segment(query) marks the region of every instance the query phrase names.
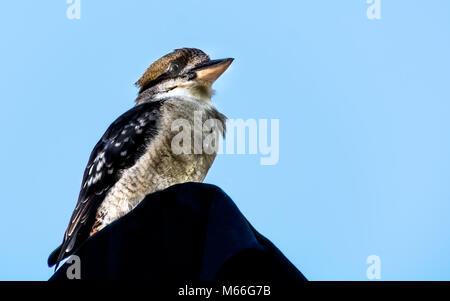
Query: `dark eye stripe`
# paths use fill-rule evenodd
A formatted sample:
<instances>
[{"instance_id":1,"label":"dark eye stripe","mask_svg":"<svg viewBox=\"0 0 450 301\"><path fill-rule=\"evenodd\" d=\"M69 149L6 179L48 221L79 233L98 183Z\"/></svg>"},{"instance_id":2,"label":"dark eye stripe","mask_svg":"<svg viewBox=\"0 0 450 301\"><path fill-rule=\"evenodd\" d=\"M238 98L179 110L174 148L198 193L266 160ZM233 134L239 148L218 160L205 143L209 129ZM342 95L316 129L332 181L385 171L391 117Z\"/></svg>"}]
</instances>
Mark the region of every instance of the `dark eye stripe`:
<instances>
[{"instance_id":1,"label":"dark eye stripe","mask_svg":"<svg viewBox=\"0 0 450 301\"><path fill-rule=\"evenodd\" d=\"M171 73L176 72L180 70L179 65L175 63L171 64L168 71Z\"/></svg>"},{"instance_id":2,"label":"dark eye stripe","mask_svg":"<svg viewBox=\"0 0 450 301\"><path fill-rule=\"evenodd\" d=\"M187 63L186 58L182 57L181 57L171 62L169 69L170 74L173 75L178 75L179 72L185 67Z\"/></svg>"},{"instance_id":3,"label":"dark eye stripe","mask_svg":"<svg viewBox=\"0 0 450 301\"><path fill-rule=\"evenodd\" d=\"M173 78L179 75L180 71L184 69L187 64L186 58L184 57L180 57L172 62L169 66L167 71L163 73L155 79L149 82L144 86L141 88L140 93L156 85L162 81L166 79Z\"/></svg>"}]
</instances>

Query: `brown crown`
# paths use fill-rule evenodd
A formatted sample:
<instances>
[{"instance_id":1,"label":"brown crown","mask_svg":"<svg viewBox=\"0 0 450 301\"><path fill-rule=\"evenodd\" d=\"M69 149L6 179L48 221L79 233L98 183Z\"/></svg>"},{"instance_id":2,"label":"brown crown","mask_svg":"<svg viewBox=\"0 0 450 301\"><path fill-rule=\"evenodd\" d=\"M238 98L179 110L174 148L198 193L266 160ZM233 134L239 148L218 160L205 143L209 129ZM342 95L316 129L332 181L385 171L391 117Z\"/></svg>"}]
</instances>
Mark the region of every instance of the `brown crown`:
<instances>
[{"instance_id":1,"label":"brown crown","mask_svg":"<svg viewBox=\"0 0 450 301\"><path fill-rule=\"evenodd\" d=\"M192 48L184 48L180 49L177 49L170 53L165 55L153 63L149 67L139 80L135 84L140 87L140 93L153 81L162 75L167 71L170 64L175 61L180 64L185 66L189 64L190 65L195 66L210 60L209 56L202 51L198 49Z\"/></svg>"}]
</instances>

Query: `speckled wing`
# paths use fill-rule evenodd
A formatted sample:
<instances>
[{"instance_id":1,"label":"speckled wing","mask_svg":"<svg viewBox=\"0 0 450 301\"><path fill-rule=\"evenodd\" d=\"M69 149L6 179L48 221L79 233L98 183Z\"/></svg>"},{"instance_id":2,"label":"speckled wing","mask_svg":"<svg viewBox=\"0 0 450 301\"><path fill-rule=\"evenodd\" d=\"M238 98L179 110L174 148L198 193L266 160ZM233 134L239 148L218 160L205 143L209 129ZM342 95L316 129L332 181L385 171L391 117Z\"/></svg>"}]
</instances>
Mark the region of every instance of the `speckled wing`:
<instances>
[{"instance_id":1,"label":"speckled wing","mask_svg":"<svg viewBox=\"0 0 450 301\"><path fill-rule=\"evenodd\" d=\"M112 123L93 150L84 173L81 189L77 203L64 236L63 244L51 254L48 260L49 266L53 266L67 256L82 242L87 238L94 222L97 209L105 197L110 188L119 180L122 171L134 165L158 131L158 122L160 114L161 101L140 104L125 113Z\"/></svg>"}]
</instances>

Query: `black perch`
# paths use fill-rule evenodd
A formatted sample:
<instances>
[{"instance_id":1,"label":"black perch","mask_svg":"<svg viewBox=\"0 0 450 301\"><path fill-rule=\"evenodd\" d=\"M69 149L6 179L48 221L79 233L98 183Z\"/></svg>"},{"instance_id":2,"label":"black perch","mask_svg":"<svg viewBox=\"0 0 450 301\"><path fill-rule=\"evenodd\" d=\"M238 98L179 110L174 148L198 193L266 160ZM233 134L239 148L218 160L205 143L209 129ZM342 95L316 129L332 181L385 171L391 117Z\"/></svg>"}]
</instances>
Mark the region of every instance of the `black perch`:
<instances>
[{"instance_id":1,"label":"black perch","mask_svg":"<svg viewBox=\"0 0 450 301\"><path fill-rule=\"evenodd\" d=\"M212 185L197 183L187 183L176 185L149 195L132 211L89 238L73 253L80 258L81 280L119 280L123 279L150 280L198 280L202 281L221 280L286 280L305 281L306 279L298 269L267 239L256 231L239 210L231 199L219 188ZM72 264L65 263L49 280L68 280L66 270Z\"/></svg>"}]
</instances>

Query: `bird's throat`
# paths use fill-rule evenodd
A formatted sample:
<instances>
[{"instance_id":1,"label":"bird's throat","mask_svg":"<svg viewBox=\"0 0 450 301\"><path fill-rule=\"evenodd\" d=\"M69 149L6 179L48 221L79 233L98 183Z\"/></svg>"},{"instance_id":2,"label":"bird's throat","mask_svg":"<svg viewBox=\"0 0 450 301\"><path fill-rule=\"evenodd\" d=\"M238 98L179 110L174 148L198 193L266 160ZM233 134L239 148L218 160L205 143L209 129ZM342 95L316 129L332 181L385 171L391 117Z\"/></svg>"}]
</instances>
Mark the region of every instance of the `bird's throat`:
<instances>
[{"instance_id":1,"label":"bird's throat","mask_svg":"<svg viewBox=\"0 0 450 301\"><path fill-rule=\"evenodd\" d=\"M158 98L167 98L176 97L193 99L201 101L210 101L213 94L213 91L210 86L206 85L202 85L198 85L186 86L179 86L168 91L161 93Z\"/></svg>"}]
</instances>

